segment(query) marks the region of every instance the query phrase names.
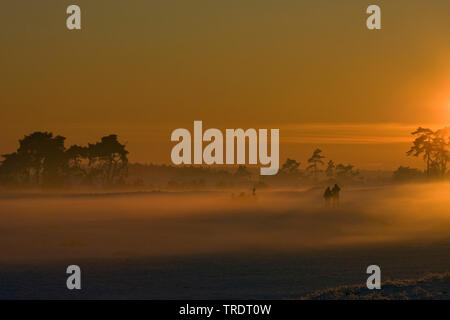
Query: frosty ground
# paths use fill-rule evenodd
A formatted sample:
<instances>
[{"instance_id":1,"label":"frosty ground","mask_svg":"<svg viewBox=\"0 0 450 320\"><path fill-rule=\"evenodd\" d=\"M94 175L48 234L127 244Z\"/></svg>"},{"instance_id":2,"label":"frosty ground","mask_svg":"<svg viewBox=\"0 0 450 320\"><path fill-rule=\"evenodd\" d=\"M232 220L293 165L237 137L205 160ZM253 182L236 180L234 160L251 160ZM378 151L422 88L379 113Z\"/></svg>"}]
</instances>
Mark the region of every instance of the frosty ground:
<instances>
[{"instance_id":1,"label":"frosty ground","mask_svg":"<svg viewBox=\"0 0 450 320\"><path fill-rule=\"evenodd\" d=\"M72 298L209 299L233 298L292 299L332 287L365 283L367 265L378 264L382 271L382 281L420 278L431 272L442 273L450 270L449 241L450 213L449 185L442 183L344 189L340 208L325 207L321 198L322 189L258 191L257 196L232 197L230 192L194 192L172 193L155 192L92 194L3 194L0 199L0 298ZM75 263L82 268L82 291L68 291L65 286L65 267Z\"/></svg>"}]
</instances>

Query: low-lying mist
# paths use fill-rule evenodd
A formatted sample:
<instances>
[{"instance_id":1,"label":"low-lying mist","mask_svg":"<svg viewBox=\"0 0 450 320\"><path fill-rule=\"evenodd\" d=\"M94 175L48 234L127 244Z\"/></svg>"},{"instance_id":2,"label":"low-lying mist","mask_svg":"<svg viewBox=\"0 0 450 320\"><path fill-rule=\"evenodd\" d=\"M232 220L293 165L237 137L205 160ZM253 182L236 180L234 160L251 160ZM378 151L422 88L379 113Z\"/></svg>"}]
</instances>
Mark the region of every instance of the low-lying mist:
<instances>
[{"instance_id":1,"label":"low-lying mist","mask_svg":"<svg viewBox=\"0 0 450 320\"><path fill-rule=\"evenodd\" d=\"M3 263L30 260L48 260L72 258L121 258L260 250L296 250L386 244L410 241L428 243L447 239L450 228L450 183L436 183L347 189L343 187L339 208L326 207L322 198L323 189L280 191L262 191L253 196L248 192L243 196L229 192L142 193L130 194L62 195L3 195L0 200L0 259Z\"/></svg>"}]
</instances>

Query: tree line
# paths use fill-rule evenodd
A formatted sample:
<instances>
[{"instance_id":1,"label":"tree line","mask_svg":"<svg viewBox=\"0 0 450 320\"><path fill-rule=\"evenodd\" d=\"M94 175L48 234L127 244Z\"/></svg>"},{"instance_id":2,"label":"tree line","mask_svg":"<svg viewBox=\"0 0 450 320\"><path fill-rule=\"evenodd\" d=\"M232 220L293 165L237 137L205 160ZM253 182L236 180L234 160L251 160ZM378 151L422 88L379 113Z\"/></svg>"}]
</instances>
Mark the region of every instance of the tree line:
<instances>
[{"instance_id":1,"label":"tree line","mask_svg":"<svg viewBox=\"0 0 450 320\"><path fill-rule=\"evenodd\" d=\"M102 137L99 142L89 143L85 146L74 145L65 148L65 137L47 132L34 132L20 139L18 148L14 153L3 154L0 163L0 185L4 186L31 187L56 187L74 184L79 185L108 187L124 185L128 174L128 152L125 145L118 141L118 136L114 134ZM425 164L424 171L407 167L401 167L394 173L394 177L402 178L438 177L443 177L447 174L450 157L450 127L435 130L419 127L412 133L414 140L410 149L405 153L409 156L422 157ZM326 161L321 149L316 148L307 160L307 164L304 170L300 170L300 163L294 159L288 158L282 166L279 172L279 177L297 177L304 176L312 178L317 181L321 175L329 179L350 179L359 176L359 171L351 164L336 163L332 160ZM245 166L239 166L233 176L239 178L252 176Z\"/></svg>"},{"instance_id":2,"label":"tree line","mask_svg":"<svg viewBox=\"0 0 450 320\"><path fill-rule=\"evenodd\" d=\"M448 164L450 160L450 127L434 130L427 128L420 127L411 133L414 138L411 148L405 153L409 156L422 157L425 163L425 169L422 173L419 169L400 166L394 173L394 177L401 178L407 177L410 178L418 178L422 174L429 178L441 178L445 177L448 171ZM329 160L325 166L324 158L326 158L322 153L322 149L315 149L310 157L307 161L307 166L304 171L309 176L317 180L319 175L323 173L328 178L349 178L359 176L359 170L355 170L354 165L348 164L346 165L341 163L335 164L334 160ZM295 175L300 173L300 163L293 159L288 158L279 171L283 174Z\"/></svg>"},{"instance_id":3,"label":"tree line","mask_svg":"<svg viewBox=\"0 0 450 320\"><path fill-rule=\"evenodd\" d=\"M0 181L2 185L12 186L49 187L56 187L66 185L72 182L92 186L96 185L105 186L110 186L123 184L127 175L128 157L128 152L125 145L119 142L117 135L113 134L102 137L99 142L90 143L86 146L73 145L68 148L65 147L65 137L59 135L55 136L49 132L34 132L19 140L19 147L15 152L2 155L3 159L0 163Z\"/></svg>"},{"instance_id":4,"label":"tree line","mask_svg":"<svg viewBox=\"0 0 450 320\"><path fill-rule=\"evenodd\" d=\"M316 180L318 179L320 174L324 174L327 178L331 179L338 178L351 178L359 175L359 170L356 170L354 165L350 164L345 165L341 163L336 164L333 160L329 160L326 165L324 159L327 157L322 154L322 149L317 148L313 152L311 156L307 161L308 164L304 171L306 175L315 179ZM282 166L280 172L283 174L295 175L300 173L300 165L301 163L293 159L288 158Z\"/></svg>"}]
</instances>

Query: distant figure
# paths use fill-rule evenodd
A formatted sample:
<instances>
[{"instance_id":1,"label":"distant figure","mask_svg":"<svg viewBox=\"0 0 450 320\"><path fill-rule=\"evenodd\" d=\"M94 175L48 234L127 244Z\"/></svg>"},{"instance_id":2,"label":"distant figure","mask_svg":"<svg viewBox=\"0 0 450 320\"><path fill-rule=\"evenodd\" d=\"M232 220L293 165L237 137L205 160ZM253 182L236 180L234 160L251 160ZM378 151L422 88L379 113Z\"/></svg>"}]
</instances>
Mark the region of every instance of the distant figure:
<instances>
[{"instance_id":1,"label":"distant figure","mask_svg":"<svg viewBox=\"0 0 450 320\"><path fill-rule=\"evenodd\" d=\"M325 191L323 196L325 201L325 205L328 206L329 206L331 198L332 198L332 192L330 188L331 187L327 187Z\"/></svg>"},{"instance_id":2,"label":"distant figure","mask_svg":"<svg viewBox=\"0 0 450 320\"><path fill-rule=\"evenodd\" d=\"M336 184L335 184L332 190L331 190L333 206L336 207L340 206L339 205L339 196L341 188Z\"/></svg>"},{"instance_id":3,"label":"distant figure","mask_svg":"<svg viewBox=\"0 0 450 320\"><path fill-rule=\"evenodd\" d=\"M252 195L255 196L256 194L256 187L253 187L252 191Z\"/></svg>"}]
</instances>

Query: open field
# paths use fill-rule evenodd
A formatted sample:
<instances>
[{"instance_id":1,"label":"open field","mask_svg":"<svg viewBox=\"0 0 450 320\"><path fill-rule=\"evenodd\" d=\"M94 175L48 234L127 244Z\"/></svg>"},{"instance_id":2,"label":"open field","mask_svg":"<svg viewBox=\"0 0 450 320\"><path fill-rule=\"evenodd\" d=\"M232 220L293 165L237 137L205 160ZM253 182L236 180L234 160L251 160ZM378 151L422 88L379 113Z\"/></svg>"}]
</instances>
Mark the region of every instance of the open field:
<instances>
[{"instance_id":1,"label":"open field","mask_svg":"<svg viewBox=\"0 0 450 320\"><path fill-rule=\"evenodd\" d=\"M449 183L409 185L344 189L340 208L325 207L321 199L322 189L264 191L255 197L232 198L229 192L87 194L38 195L34 194L4 194L0 198L0 298L46 298L51 297L116 298L297 298L310 292L338 286L365 283L366 278L365 269L369 264L379 264L382 270L382 280L417 278L431 272L445 272L450 270L450 212ZM79 294L65 290L65 267L70 264L79 264L83 271L83 289Z\"/></svg>"}]
</instances>

